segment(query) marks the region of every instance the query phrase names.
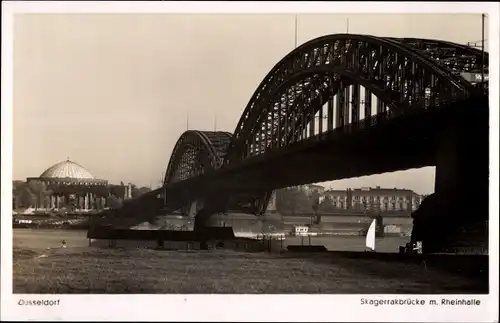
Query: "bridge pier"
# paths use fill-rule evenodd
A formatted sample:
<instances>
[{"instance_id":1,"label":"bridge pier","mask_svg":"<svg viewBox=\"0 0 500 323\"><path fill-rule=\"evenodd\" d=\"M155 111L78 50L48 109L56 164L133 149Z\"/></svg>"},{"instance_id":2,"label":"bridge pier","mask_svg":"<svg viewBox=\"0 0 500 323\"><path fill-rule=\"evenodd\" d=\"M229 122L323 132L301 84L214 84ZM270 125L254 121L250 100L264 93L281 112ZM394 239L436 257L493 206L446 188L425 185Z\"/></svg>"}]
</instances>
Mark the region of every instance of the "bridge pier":
<instances>
[{"instance_id":1,"label":"bridge pier","mask_svg":"<svg viewBox=\"0 0 500 323\"><path fill-rule=\"evenodd\" d=\"M489 193L489 142L488 109L483 106L479 106L475 109L456 118L441 130L436 143L436 160L435 191L434 196L428 198L427 206L422 205L422 211L415 213L414 232L419 231L420 238L416 237L412 240L422 240L424 249L430 252L442 251L453 252L461 252L474 247L487 249L488 243Z\"/></svg>"},{"instance_id":2,"label":"bridge pier","mask_svg":"<svg viewBox=\"0 0 500 323\"><path fill-rule=\"evenodd\" d=\"M208 224L211 214L207 209L200 209L202 210L198 211L194 219L194 226L193 230L195 233L202 234L204 230L208 227ZM200 250L208 250L208 245L207 241L200 241Z\"/></svg>"},{"instance_id":3,"label":"bridge pier","mask_svg":"<svg viewBox=\"0 0 500 323\"><path fill-rule=\"evenodd\" d=\"M208 212L204 210L200 210L197 214L194 219L194 226L193 230L198 232L203 231L208 225L210 213L209 215Z\"/></svg>"}]
</instances>

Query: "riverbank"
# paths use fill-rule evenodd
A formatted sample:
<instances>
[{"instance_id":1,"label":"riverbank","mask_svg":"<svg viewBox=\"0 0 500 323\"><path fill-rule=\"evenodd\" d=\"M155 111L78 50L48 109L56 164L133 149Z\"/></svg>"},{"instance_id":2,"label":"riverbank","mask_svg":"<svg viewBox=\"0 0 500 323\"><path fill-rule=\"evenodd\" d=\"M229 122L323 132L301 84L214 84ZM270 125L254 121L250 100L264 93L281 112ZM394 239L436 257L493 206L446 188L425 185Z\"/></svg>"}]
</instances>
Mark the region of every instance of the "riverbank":
<instances>
[{"instance_id":1,"label":"riverbank","mask_svg":"<svg viewBox=\"0 0 500 323\"><path fill-rule=\"evenodd\" d=\"M278 219L264 219L259 218L254 215L241 215L238 214L228 217L228 221L222 224L233 228L237 235L254 238L263 233L268 234L272 233L277 234L284 234L288 236L293 234L296 219L289 219L287 218L282 221ZM90 214L83 215L69 215L65 216L55 215L15 215L13 219L13 228L48 229L79 230L87 230L90 226ZM345 222L349 219L339 218L339 223L328 222L317 225L310 225L311 234L315 236L365 236L370 222L355 222L353 217L352 222ZM163 216L157 218L156 224L144 223L131 227L131 229L146 230L164 229L167 230L193 230L194 220L176 215ZM412 229L410 228L393 225L386 225L385 235L395 237L408 236ZM219 219L215 218L210 225L220 226Z\"/></svg>"},{"instance_id":2,"label":"riverbank","mask_svg":"<svg viewBox=\"0 0 500 323\"><path fill-rule=\"evenodd\" d=\"M426 269L419 264L395 262L391 263L375 259L355 259L338 256L318 255L306 257L289 254L247 253L228 250L194 251L172 251L135 248L68 247L47 250L20 248L14 248L13 293L41 293L72 294L99 293L154 294L177 293L188 294L192 293L281 294L401 294L481 294L489 292L487 283L432 269Z\"/></svg>"},{"instance_id":3,"label":"riverbank","mask_svg":"<svg viewBox=\"0 0 500 323\"><path fill-rule=\"evenodd\" d=\"M24 228L27 229L49 229L72 230L88 230L90 223L90 217L64 217L64 218L55 216L53 217L36 217L24 217L20 218L18 217L13 219L13 228L18 229Z\"/></svg>"},{"instance_id":4,"label":"riverbank","mask_svg":"<svg viewBox=\"0 0 500 323\"><path fill-rule=\"evenodd\" d=\"M88 246L87 230L70 230L58 229L36 228L21 228L13 230L14 240L14 245L18 245L28 247L37 247L41 242L46 243L40 247L47 248L56 248L61 246L61 241L65 240L68 247ZM285 239L278 243L283 249L290 245L298 245L305 244L324 245L328 250L335 251L359 251L363 252L365 249L365 238L360 236L320 236L310 237L285 236ZM405 245L409 239L405 237L385 237L383 238L376 238L376 247L378 252L386 252L395 253L399 252L399 246ZM116 242L118 247L125 246L132 246L135 244L141 244L150 247L156 247L157 241L131 242L120 240ZM236 238L246 238L257 239L261 233L253 233L235 232Z\"/></svg>"}]
</instances>

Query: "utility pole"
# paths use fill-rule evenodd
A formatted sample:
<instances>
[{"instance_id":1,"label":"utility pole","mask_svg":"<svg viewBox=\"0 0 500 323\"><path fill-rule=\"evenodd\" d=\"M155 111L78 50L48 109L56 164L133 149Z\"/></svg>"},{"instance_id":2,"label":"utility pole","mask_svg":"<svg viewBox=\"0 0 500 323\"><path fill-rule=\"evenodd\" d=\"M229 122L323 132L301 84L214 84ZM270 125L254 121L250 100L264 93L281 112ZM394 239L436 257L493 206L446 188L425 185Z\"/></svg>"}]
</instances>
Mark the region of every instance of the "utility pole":
<instances>
[{"instance_id":1,"label":"utility pole","mask_svg":"<svg viewBox=\"0 0 500 323\"><path fill-rule=\"evenodd\" d=\"M295 47L293 48L297 48L298 42L298 15L295 15Z\"/></svg>"},{"instance_id":2,"label":"utility pole","mask_svg":"<svg viewBox=\"0 0 500 323\"><path fill-rule=\"evenodd\" d=\"M346 33L349 34L349 20L347 17L346 26Z\"/></svg>"},{"instance_id":3,"label":"utility pole","mask_svg":"<svg viewBox=\"0 0 500 323\"><path fill-rule=\"evenodd\" d=\"M482 17L482 34L481 49L482 53L481 70L481 89L484 90L484 62L485 54L484 50L485 36L485 15L483 12Z\"/></svg>"},{"instance_id":4,"label":"utility pole","mask_svg":"<svg viewBox=\"0 0 500 323\"><path fill-rule=\"evenodd\" d=\"M186 119L186 131L189 130L189 112L187 112Z\"/></svg>"},{"instance_id":5,"label":"utility pole","mask_svg":"<svg viewBox=\"0 0 500 323\"><path fill-rule=\"evenodd\" d=\"M485 35L485 24L486 14L482 13L484 14L481 14L481 22L482 26L481 29L482 39L479 41L473 41L467 42L467 46L480 49L481 53L481 63L480 70L481 78L480 83L480 88L484 90L485 70L484 61L485 63L485 40L486 42ZM475 72L477 73L477 69Z\"/></svg>"},{"instance_id":6,"label":"utility pole","mask_svg":"<svg viewBox=\"0 0 500 323\"><path fill-rule=\"evenodd\" d=\"M214 117L214 132L218 131L217 130L217 115L215 112Z\"/></svg>"}]
</instances>

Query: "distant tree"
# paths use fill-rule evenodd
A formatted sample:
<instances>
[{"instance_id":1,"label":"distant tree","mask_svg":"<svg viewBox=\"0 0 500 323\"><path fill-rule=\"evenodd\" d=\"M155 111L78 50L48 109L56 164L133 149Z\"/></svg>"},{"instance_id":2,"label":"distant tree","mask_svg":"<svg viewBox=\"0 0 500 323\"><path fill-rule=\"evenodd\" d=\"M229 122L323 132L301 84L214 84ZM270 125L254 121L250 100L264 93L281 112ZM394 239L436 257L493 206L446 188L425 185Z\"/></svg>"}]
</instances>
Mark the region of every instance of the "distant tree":
<instances>
[{"instance_id":1,"label":"distant tree","mask_svg":"<svg viewBox=\"0 0 500 323\"><path fill-rule=\"evenodd\" d=\"M287 193L286 189L280 189L276 190L276 208L278 212L282 212L289 211L291 208L291 201L289 200L289 196Z\"/></svg>"},{"instance_id":2,"label":"distant tree","mask_svg":"<svg viewBox=\"0 0 500 323\"><path fill-rule=\"evenodd\" d=\"M319 192L314 190L311 195L310 197L311 203L311 209L312 209L314 213L314 217L317 218L317 214L319 209L320 201L320 194ZM314 222L312 218L311 219L311 225Z\"/></svg>"},{"instance_id":3,"label":"distant tree","mask_svg":"<svg viewBox=\"0 0 500 323\"><path fill-rule=\"evenodd\" d=\"M30 189L27 183L22 181L13 181L13 196L15 200L14 208L28 208L36 205L36 197Z\"/></svg>"},{"instance_id":4,"label":"distant tree","mask_svg":"<svg viewBox=\"0 0 500 323\"><path fill-rule=\"evenodd\" d=\"M44 197L47 192L47 188L46 184L40 181L31 181L27 184L30 190L36 198L35 209L39 208L41 205Z\"/></svg>"},{"instance_id":5,"label":"distant tree","mask_svg":"<svg viewBox=\"0 0 500 323\"><path fill-rule=\"evenodd\" d=\"M291 212L293 216L297 212L310 212L311 208L311 204L309 199L305 193L299 189L295 187L288 188L282 189L276 191L276 207L279 212Z\"/></svg>"},{"instance_id":6,"label":"distant tree","mask_svg":"<svg viewBox=\"0 0 500 323\"><path fill-rule=\"evenodd\" d=\"M93 188L95 194L99 196L109 196L110 194L110 186L97 186Z\"/></svg>"},{"instance_id":7,"label":"distant tree","mask_svg":"<svg viewBox=\"0 0 500 323\"><path fill-rule=\"evenodd\" d=\"M124 197L125 195L125 186L119 185L110 185L109 187L109 191L111 195L113 195L117 197Z\"/></svg>"},{"instance_id":8,"label":"distant tree","mask_svg":"<svg viewBox=\"0 0 500 323\"><path fill-rule=\"evenodd\" d=\"M13 193L26 187L27 183L23 181L15 180L12 183L12 185Z\"/></svg>"},{"instance_id":9,"label":"distant tree","mask_svg":"<svg viewBox=\"0 0 500 323\"><path fill-rule=\"evenodd\" d=\"M23 206L22 199L22 195L25 190L26 186L26 184L24 181L14 180L12 183L13 209L17 209Z\"/></svg>"},{"instance_id":10,"label":"distant tree","mask_svg":"<svg viewBox=\"0 0 500 323\"><path fill-rule=\"evenodd\" d=\"M117 209L121 207L121 203L120 199L113 195L109 195L111 196L108 196L107 201L106 201L108 206L112 209Z\"/></svg>"},{"instance_id":11,"label":"distant tree","mask_svg":"<svg viewBox=\"0 0 500 323\"><path fill-rule=\"evenodd\" d=\"M314 212L317 212L319 210L320 200L320 193L316 191L312 191L311 196L310 194L311 208Z\"/></svg>"},{"instance_id":12,"label":"distant tree","mask_svg":"<svg viewBox=\"0 0 500 323\"><path fill-rule=\"evenodd\" d=\"M323 199L319 204L317 209L325 212L331 211L329 210L333 209L333 199L330 195L326 195Z\"/></svg>"},{"instance_id":13,"label":"distant tree","mask_svg":"<svg viewBox=\"0 0 500 323\"><path fill-rule=\"evenodd\" d=\"M134 185L132 185L132 197L135 198L140 196L151 191L152 190L148 187L141 187L139 188Z\"/></svg>"}]
</instances>

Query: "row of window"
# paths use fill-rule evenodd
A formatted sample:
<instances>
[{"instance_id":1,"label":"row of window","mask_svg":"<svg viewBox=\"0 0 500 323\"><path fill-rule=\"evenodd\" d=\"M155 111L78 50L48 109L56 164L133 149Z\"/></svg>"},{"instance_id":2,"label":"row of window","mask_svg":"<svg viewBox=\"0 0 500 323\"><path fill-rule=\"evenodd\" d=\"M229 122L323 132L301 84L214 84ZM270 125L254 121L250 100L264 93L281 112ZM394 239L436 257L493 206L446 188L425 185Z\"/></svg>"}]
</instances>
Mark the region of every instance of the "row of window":
<instances>
[{"instance_id":1,"label":"row of window","mask_svg":"<svg viewBox=\"0 0 500 323\"><path fill-rule=\"evenodd\" d=\"M364 201L367 200L371 200L373 199L378 200L382 199L386 200L389 199L393 201L398 200L400 201L412 199L408 197L398 196L400 197L392 196L367 196L369 197L363 196L353 196L354 200L360 200L360 199Z\"/></svg>"},{"instance_id":2,"label":"row of window","mask_svg":"<svg viewBox=\"0 0 500 323\"><path fill-rule=\"evenodd\" d=\"M71 185L90 186L107 186L107 184L106 182L96 181L89 182L85 181L86 182L73 181L65 182L67 181L61 182L63 181L49 181L45 180L44 183L48 185Z\"/></svg>"},{"instance_id":3,"label":"row of window","mask_svg":"<svg viewBox=\"0 0 500 323\"><path fill-rule=\"evenodd\" d=\"M386 201L394 201L407 202L411 199L414 202L418 202L422 200L419 197L415 198L401 197L397 198L393 196L394 197L382 196L371 196L367 197L363 196L362 197L358 196L354 196L354 201L358 201L360 200L364 202L375 201L381 201L379 200ZM347 196L331 196L332 199L342 201L347 200Z\"/></svg>"},{"instance_id":4,"label":"row of window","mask_svg":"<svg viewBox=\"0 0 500 323\"><path fill-rule=\"evenodd\" d=\"M397 209L404 210L408 208L408 205L403 203L384 203L380 205L381 210L382 209ZM333 206L336 207L342 208L346 208L347 204L345 203L339 202L341 203L333 202ZM369 208L372 206L366 206ZM415 207L415 205L412 206Z\"/></svg>"}]
</instances>

